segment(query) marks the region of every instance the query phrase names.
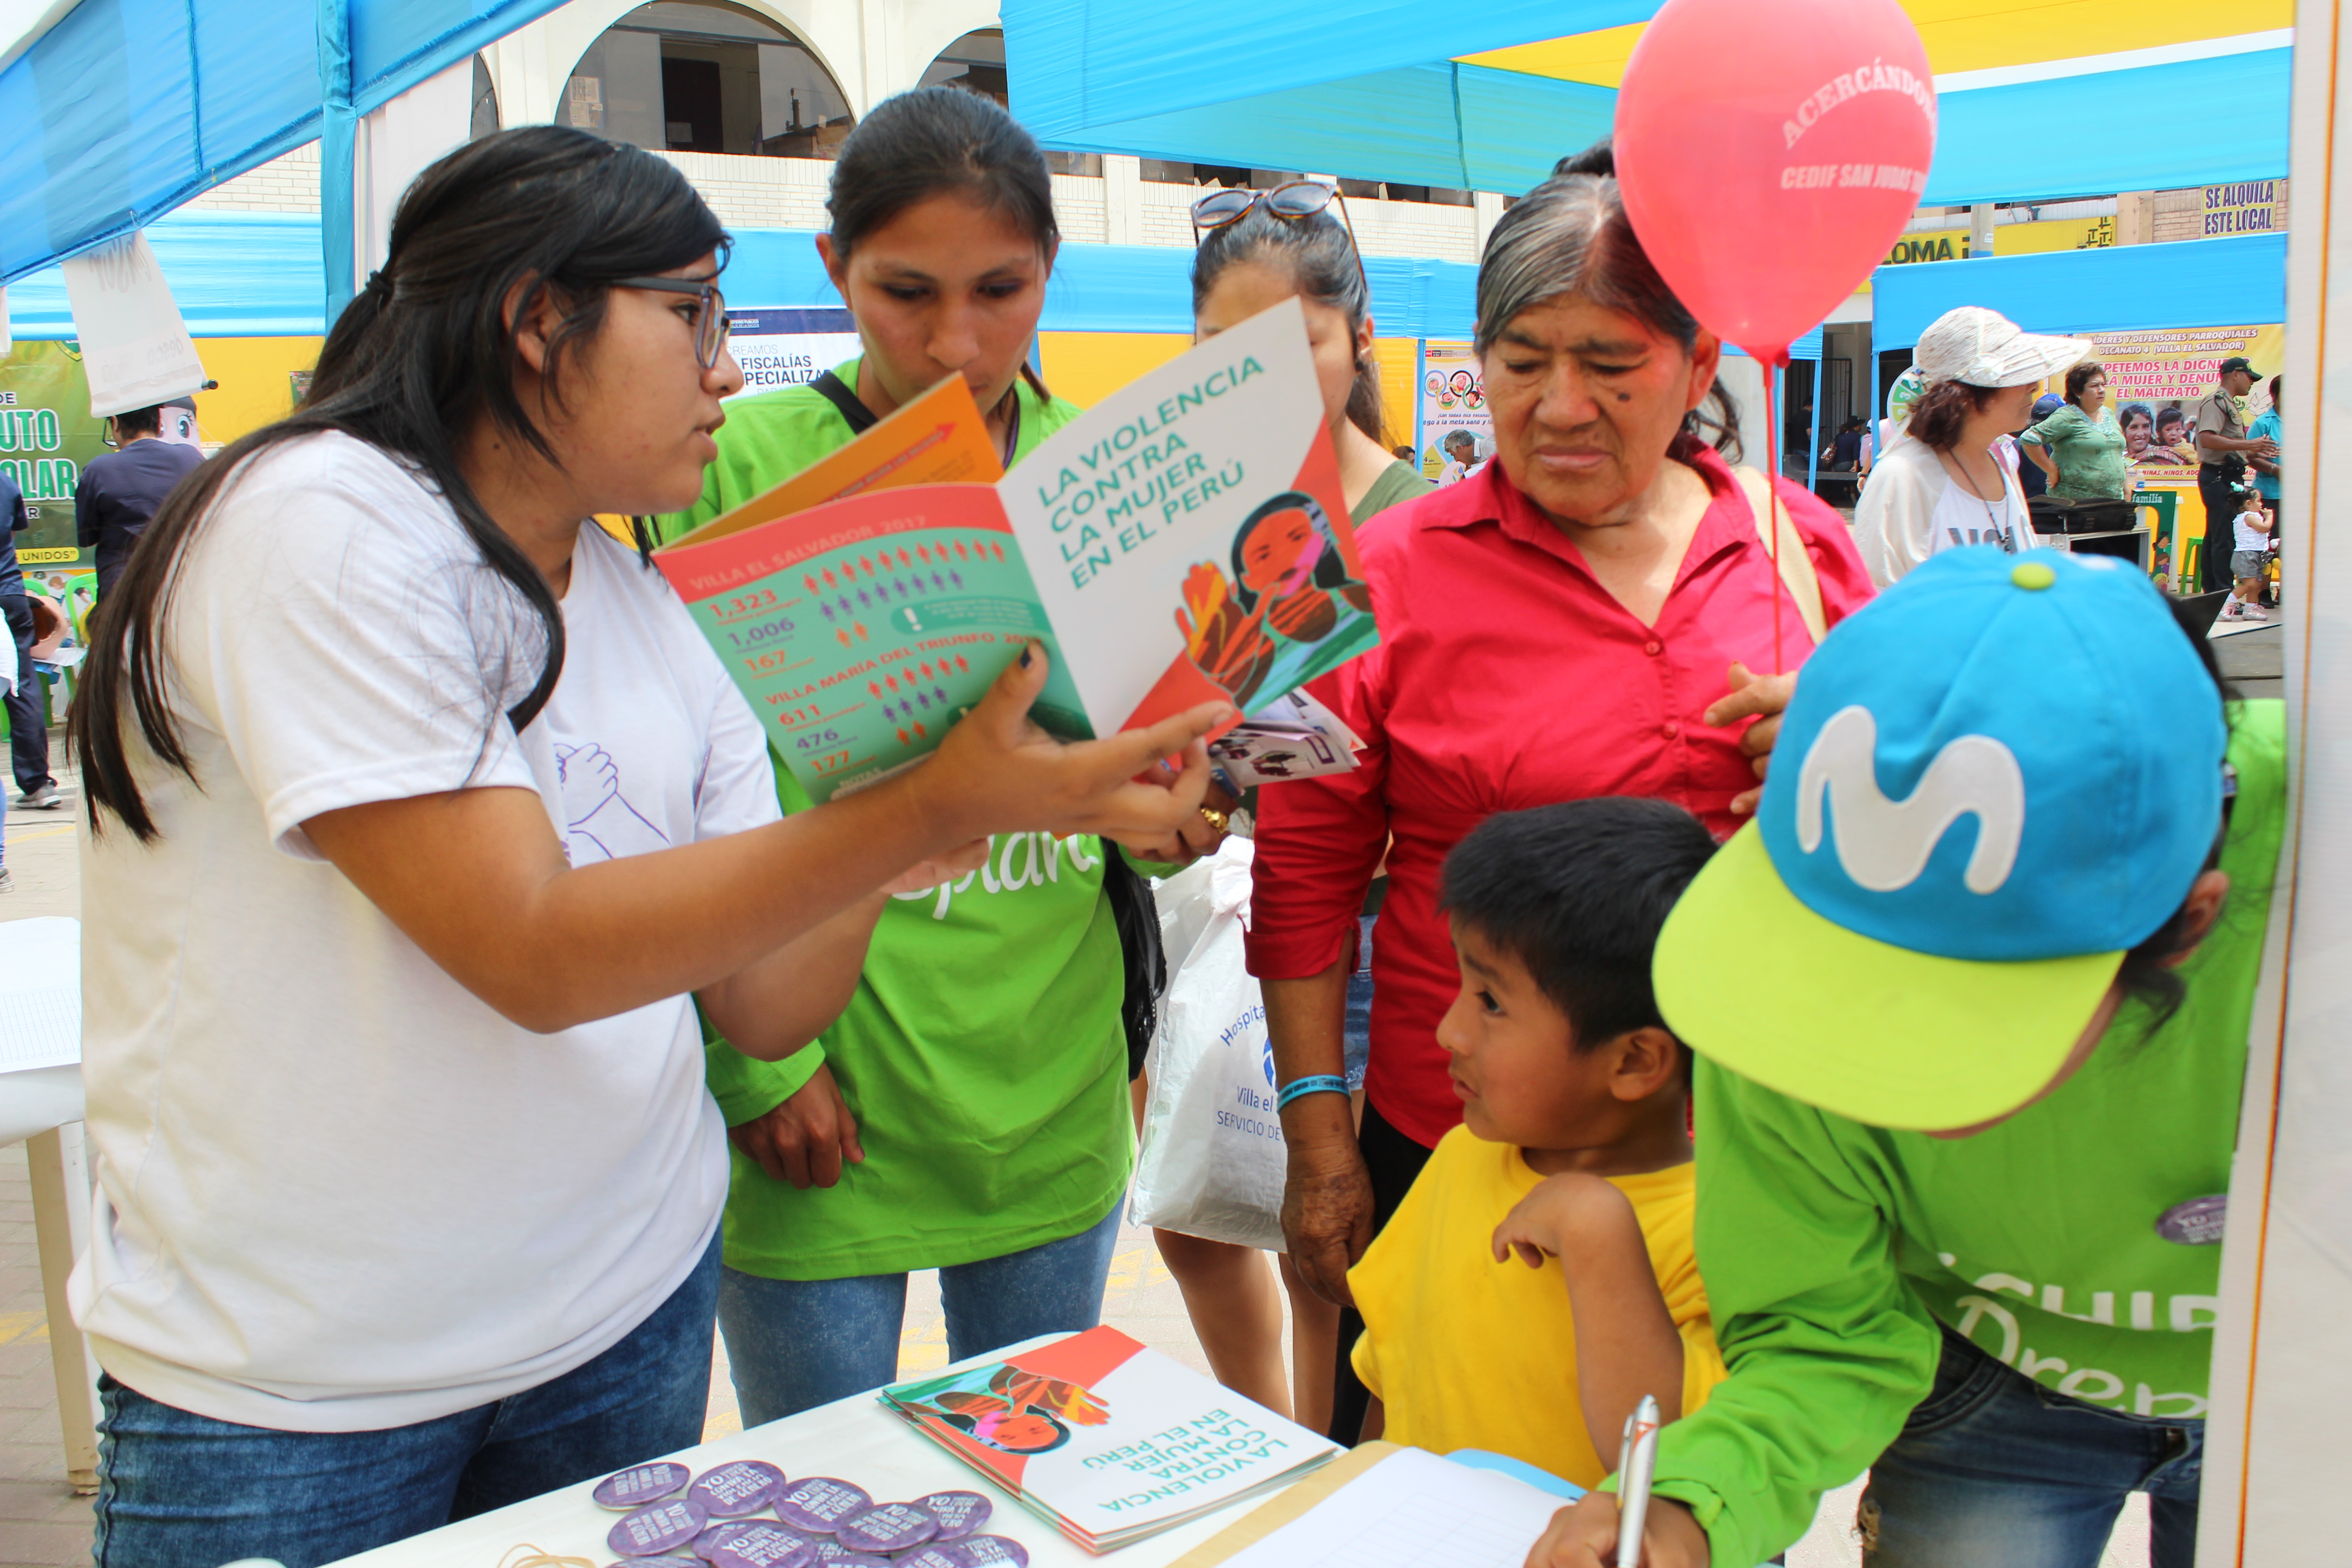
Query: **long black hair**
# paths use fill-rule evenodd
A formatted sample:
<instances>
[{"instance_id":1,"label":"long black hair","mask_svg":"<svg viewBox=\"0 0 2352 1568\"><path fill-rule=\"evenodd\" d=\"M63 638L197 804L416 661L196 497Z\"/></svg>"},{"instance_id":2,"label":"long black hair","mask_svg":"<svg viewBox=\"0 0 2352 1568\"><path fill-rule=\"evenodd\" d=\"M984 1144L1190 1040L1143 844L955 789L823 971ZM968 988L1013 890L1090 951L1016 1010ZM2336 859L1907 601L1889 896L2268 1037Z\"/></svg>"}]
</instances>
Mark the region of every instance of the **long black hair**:
<instances>
[{"instance_id":1,"label":"long black hair","mask_svg":"<svg viewBox=\"0 0 2352 1568\"><path fill-rule=\"evenodd\" d=\"M729 242L716 217L676 167L647 153L574 129L531 125L473 141L425 170L398 203L384 266L338 318L325 342L304 403L292 416L239 439L182 481L154 515L121 578L100 605L68 728L96 831L108 810L144 843L159 832L132 773L123 731L130 709L148 746L165 765L188 773L191 761L166 696L168 627L173 587L187 548L225 491L257 457L300 437L340 431L394 456L440 493L492 571L535 613L541 630L538 679L507 717L520 731L545 707L562 668L564 631L554 592L534 564L488 513L458 466L459 446L483 423L553 461L554 454L514 389L520 360L514 327L551 297L563 308L563 322L549 342L543 376L560 406L563 363L601 330L609 286L618 279L681 268Z\"/></svg>"},{"instance_id":2,"label":"long black hair","mask_svg":"<svg viewBox=\"0 0 2352 1568\"><path fill-rule=\"evenodd\" d=\"M903 91L881 101L858 122L839 148L826 198L833 254L845 260L865 238L918 203L943 195L961 195L1010 221L1050 260L1061 242L1049 171L1034 139L995 100L955 87L935 86ZM1051 395L1025 361L1020 374L1043 399Z\"/></svg>"},{"instance_id":3,"label":"long black hair","mask_svg":"<svg viewBox=\"0 0 2352 1568\"><path fill-rule=\"evenodd\" d=\"M1553 174L1504 212L1487 240L1477 277L1475 348L1484 355L1514 317L1545 300L1575 292L1607 310L1626 313L1689 353L1696 345L1699 323L1656 271L1626 216L1614 174L1612 138L1605 138L1556 163ZM1719 378L1672 442L1668 455L1685 462L1702 447L1711 445L1733 463L1741 459L1741 445L1737 411Z\"/></svg>"},{"instance_id":4,"label":"long black hair","mask_svg":"<svg viewBox=\"0 0 2352 1568\"><path fill-rule=\"evenodd\" d=\"M1197 248L1192 274L1192 302L1196 317L1220 278L1235 264L1250 263L1275 268L1290 279L1303 297L1345 314L1351 335L1360 332L1371 309L1365 274L1347 228L1330 208L1297 219L1275 216L1262 200L1236 221L1208 231ZM1358 353L1346 414L1349 422L1377 443L1386 447L1380 367L1372 353Z\"/></svg>"}]
</instances>

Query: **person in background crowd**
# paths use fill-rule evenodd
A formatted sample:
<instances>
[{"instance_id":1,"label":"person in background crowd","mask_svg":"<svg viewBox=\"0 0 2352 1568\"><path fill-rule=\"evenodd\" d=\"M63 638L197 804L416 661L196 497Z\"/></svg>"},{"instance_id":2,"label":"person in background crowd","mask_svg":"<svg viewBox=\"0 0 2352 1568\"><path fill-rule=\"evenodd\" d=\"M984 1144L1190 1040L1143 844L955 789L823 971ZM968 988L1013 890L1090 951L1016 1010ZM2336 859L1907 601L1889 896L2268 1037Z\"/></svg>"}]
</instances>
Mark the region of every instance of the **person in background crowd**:
<instances>
[{"instance_id":1,"label":"person in background crowd","mask_svg":"<svg viewBox=\"0 0 2352 1568\"><path fill-rule=\"evenodd\" d=\"M2024 426L2035 397L2034 384L2079 361L2089 350L2085 341L2026 333L1997 313L1979 307L1958 307L1940 317L1924 331L1916 354L1926 389L1911 410L1906 441L1882 459L1855 511L1854 537L1874 583L1885 587L1944 549L1986 542L2015 554L2035 544L2023 498L1993 446L2000 438Z\"/></svg>"},{"instance_id":2,"label":"person in background crowd","mask_svg":"<svg viewBox=\"0 0 2352 1568\"><path fill-rule=\"evenodd\" d=\"M2147 579L2095 556L1957 551L1934 559L1825 641L1787 711L1757 824L1720 849L1668 917L1653 973L1663 1017L1696 1054L1697 1257L1729 1374L1701 1409L1661 1432L1642 1568L1748 1568L1796 1541L1814 1521L1821 1493L1869 1470L1855 1527L1869 1568L2097 1568L2128 1498L2147 1497L2153 1568L2192 1563L2227 1205L2253 1004L2287 805L2284 704L2225 701L2206 639L2186 636ZM1617 1543L1616 1499L1596 1491L1557 1518L1529 1568L1601 1568ZM1937 793L1957 809L1906 831L1848 808ZM1821 791L1835 795L1834 821L1817 833Z\"/></svg>"},{"instance_id":3,"label":"person in background crowd","mask_svg":"<svg viewBox=\"0 0 2352 1568\"><path fill-rule=\"evenodd\" d=\"M1452 847L1493 812L1608 795L1655 795L1686 806L1720 835L1738 825L1789 679L1748 672L1795 669L1813 646L1810 624L1834 623L1870 595L1843 519L1801 488L1733 471L1738 421L1716 374L1721 351L1659 278L1625 216L1607 142L1579 155L1511 206L1496 226L1478 272L1476 339L1498 451L1482 474L1397 508L1368 530L1362 559L1383 632L1381 645L1311 687L1366 742L1358 770L1264 790L1255 852L1250 967L1262 980L1279 1083L1314 1083L1280 1110L1289 1164L1282 1219L1294 1266L1319 1294L1349 1304L1347 1275L1462 1110L1435 1030L1460 987L1438 899L1438 871ZM1368 885L1387 855L1391 891L1378 916L1367 1098L1360 1128L1342 1086L1349 961ZM1360 1430L1366 1393L1343 1363L1332 1432L1351 1442ZM1776 574L1761 512L1777 513L1782 576ZM1358 1330L1342 1321L1342 1355Z\"/></svg>"},{"instance_id":4,"label":"person in background crowd","mask_svg":"<svg viewBox=\"0 0 2352 1568\"><path fill-rule=\"evenodd\" d=\"M1442 488L1459 483L1468 473L1476 462L1476 437L1467 429L1456 429L1445 435L1441 444L1447 459L1435 483Z\"/></svg>"},{"instance_id":5,"label":"person in background crowd","mask_svg":"<svg viewBox=\"0 0 2352 1568\"><path fill-rule=\"evenodd\" d=\"M18 557L16 536L30 528L30 516L20 488L5 471L0 471L0 515L6 526L0 530L0 614L4 612L16 648L14 673L5 701L10 731L12 769L19 789L16 805L37 809L60 809L66 805L49 771L47 723L40 699L39 677L30 653L36 639L34 619ZM7 879L0 876L0 891L8 890Z\"/></svg>"},{"instance_id":6,"label":"person in background crowd","mask_svg":"<svg viewBox=\"0 0 2352 1568\"><path fill-rule=\"evenodd\" d=\"M2106 375L2102 364L2086 359L2074 365L2066 374L2064 401L2047 409L2036 402L2036 423L2020 437L2022 449L2032 464L2032 473L2048 477L2048 494L2061 500L2124 499L2130 489L2124 432L2106 404Z\"/></svg>"},{"instance_id":7,"label":"person in background crowd","mask_svg":"<svg viewBox=\"0 0 2352 1568\"><path fill-rule=\"evenodd\" d=\"M1863 473L1862 450L1867 439L1866 422L1860 415L1847 418L1819 455L1825 475L1855 476L1852 480L1825 480L1824 483L1851 484L1854 494L1858 495Z\"/></svg>"},{"instance_id":8,"label":"person in background crowd","mask_svg":"<svg viewBox=\"0 0 2352 1568\"><path fill-rule=\"evenodd\" d=\"M1344 218L1344 198L1318 182L1298 182L1266 192L1230 190L1204 197L1192 208L1199 245L1192 274L1196 334L1205 340L1295 296L1302 301L1345 500L1359 529L1390 508L1432 491L1431 481L1381 448L1382 405L1369 287ZM1286 1255L1279 1259L1280 1279L1290 1298L1291 1376L1286 1380L1282 1354L1284 1310L1263 1255L1255 1249L1166 1230L1154 1230L1158 1250L1179 1283L1211 1369L1223 1384L1317 1430L1328 1426L1339 1309L1303 1286Z\"/></svg>"},{"instance_id":9,"label":"person in background crowd","mask_svg":"<svg viewBox=\"0 0 2352 1568\"><path fill-rule=\"evenodd\" d=\"M2260 492L2249 484L2240 498L2240 510L2232 517L2233 550L2231 560L2232 594L2219 618L2236 621L2269 619L2261 603L2272 530L2272 524Z\"/></svg>"},{"instance_id":10,"label":"person in background crowd","mask_svg":"<svg viewBox=\"0 0 2352 1568\"><path fill-rule=\"evenodd\" d=\"M2283 376L2273 375L2268 385L2269 405L2254 421L2250 433L2255 440L2268 440L2282 449L2280 455L2268 458L2250 457L2248 460L2257 490L2264 500L2270 515L2272 548L2272 559L2275 562L2280 512L2284 435L2279 404Z\"/></svg>"},{"instance_id":11,"label":"person in background crowd","mask_svg":"<svg viewBox=\"0 0 2352 1568\"><path fill-rule=\"evenodd\" d=\"M586 520L670 510L694 497L741 374L727 352L721 225L673 164L585 131L539 124L487 134L426 168L397 205L384 265L337 319L299 410L232 445L166 499L100 615L69 721L92 829L83 849L84 1062L97 1213L70 1289L76 1317L105 1373L94 1559L123 1568L178 1568L257 1557L309 1568L694 1445L704 1429L726 1176L726 1133L705 1084L695 1004L747 1052L788 1055L843 1004L886 896L974 869L985 834L1169 833L1195 815L1210 766L1197 737L1233 710L1210 703L1171 724L1071 747L1025 719L1047 673L1042 647L1027 650L919 766L782 822L758 721L688 612L647 560ZM631 837L562 829L619 805ZM1179 751L1186 763L1172 790L1132 777Z\"/></svg>"},{"instance_id":12,"label":"person in background crowd","mask_svg":"<svg viewBox=\"0 0 2352 1568\"><path fill-rule=\"evenodd\" d=\"M2232 521L2240 509L2238 486L2252 458L2274 459L2279 453L2276 439L2250 436L2242 417L2243 403L2258 378L2248 359L2231 355L2218 366L2218 387L2197 404L2193 435L2199 463L2199 487L2208 522L2204 537L2201 582L2210 590L2231 579L2231 557L2235 549Z\"/></svg>"},{"instance_id":13,"label":"person in background crowd","mask_svg":"<svg viewBox=\"0 0 2352 1568\"><path fill-rule=\"evenodd\" d=\"M2047 493L2047 474L2037 461L2021 461L2017 471L2021 491L2028 500ZM2058 394L2046 394L2036 399L2029 415L2029 420L2037 423L2063 405L2063 400ZM2027 456L2022 447L2021 436L2021 458Z\"/></svg>"},{"instance_id":14,"label":"person in background crowd","mask_svg":"<svg viewBox=\"0 0 2352 1568\"><path fill-rule=\"evenodd\" d=\"M1392 454L1397 461L1418 468L1418 454L1414 447L1408 443L1399 443L1392 449Z\"/></svg>"},{"instance_id":15,"label":"person in background crowd","mask_svg":"<svg viewBox=\"0 0 2352 1568\"><path fill-rule=\"evenodd\" d=\"M138 540L171 489L205 460L200 448L161 439L162 408L149 407L116 415L109 423L119 449L95 458L83 468L76 491L77 538L80 548L96 548L97 593L101 602L122 572Z\"/></svg>"},{"instance_id":16,"label":"person in background crowd","mask_svg":"<svg viewBox=\"0 0 2352 1568\"><path fill-rule=\"evenodd\" d=\"M1007 833L975 874L890 901L875 926L853 995L814 1044L782 1061L758 1060L711 1037L706 1070L734 1148L718 1313L745 1424L761 1424L887 1383L896 1376L908 1272L938 1268L951 1359L1097 1321L1133 1153L1122 952L1113 880L1133 874L1105 840ZM660 525L672 537L758 495L831 452L950 375L964 376L1008 468L1077 415L1027 367L1059 238L1047 166L1032 138L991 99L935 86L887 98L857 123L835 162L819 256L856 322L865 353L814 382L734 401L698 500ZM1150 858L1177 860L1215 847L1223 819L1197 813ZM811 811L809 796L778 761L772 784L790 818Z\"/></svg>"}]
</instances>

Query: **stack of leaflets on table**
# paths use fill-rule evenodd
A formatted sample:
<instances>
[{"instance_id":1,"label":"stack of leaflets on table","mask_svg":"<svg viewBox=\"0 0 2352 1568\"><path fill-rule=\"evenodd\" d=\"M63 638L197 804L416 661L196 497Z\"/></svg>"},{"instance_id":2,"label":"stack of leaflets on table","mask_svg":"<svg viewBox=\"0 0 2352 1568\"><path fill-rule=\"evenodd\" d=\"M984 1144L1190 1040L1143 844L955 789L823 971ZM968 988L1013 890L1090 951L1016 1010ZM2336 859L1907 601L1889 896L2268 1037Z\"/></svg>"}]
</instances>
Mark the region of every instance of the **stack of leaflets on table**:
<instances>
[{"instance_id":1,"label":"stack of leaflets on table","mask_svg":"<svg viewBox=\"0 0 2352 1568\"><path fill-rule=\"evenodd\" d=\"M1339 1455L1339 1447L1104 1325L1007 1359L884 1388L882 1403L982 1473L1087 1552L1108 1552L1305 1475Z\"/></svg>"},{"instance_id":2,"label":"stack of leaflets on table","mask_svg":"<svg viewBox=\"0 0 2352 1568\"><path fill-rule=\"evenodd\" d=\"M877 781L923 757L1031 640L1046 645L1051 678L1032 712L1048 731L1081 740L1151 723L1202 701L1223 698L1250 716L1379 641L1297 300L1291 299L1213 338L1121 390L1034 447L1014 476L1003 479L980 413L961 378L951 378L804 472L657 551L655 557L746 695L788 768L815 801ZM1283 721L1284 768L1321 748L1338 761L1344 728L1293 714Z\"/></svg>"},{"instance_id":3,"label":"stack of leaflets on table","mask_svg":"<svg viewBox=\"0 0 2352 1568\"><path fill-rule=\"evenodd\" d=\"M1265 784L1351 771L1358 766L1355 753L1364 743L1338 716L1305 690L1297 690L1277 699L1209 744L1210 755L1235 791Z\"/></svg>"}]
</instances>

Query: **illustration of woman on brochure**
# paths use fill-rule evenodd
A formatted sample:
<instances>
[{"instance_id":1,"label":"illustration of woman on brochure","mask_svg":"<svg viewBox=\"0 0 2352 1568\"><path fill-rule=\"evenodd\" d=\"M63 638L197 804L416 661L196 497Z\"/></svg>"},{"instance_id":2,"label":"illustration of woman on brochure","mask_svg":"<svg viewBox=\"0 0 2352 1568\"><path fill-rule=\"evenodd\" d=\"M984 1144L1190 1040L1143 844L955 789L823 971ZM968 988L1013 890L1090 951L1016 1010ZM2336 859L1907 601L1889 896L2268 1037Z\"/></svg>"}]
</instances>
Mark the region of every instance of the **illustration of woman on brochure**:
<instances>
[{"instance_id":1,"label":"illustration of woman on brochure","mask_svg":"<svg viewBox=\"0 0 2352 1568\"><path fill-rule=\"evenodd\" d=\"M1300 491L1286 491L1265 501L1245 519L1235 535L1231 578L1213 563L1198 563L1182 585L1186 608L1176 613L1191 662L1246 713L1259 692L1279 695L1373 646L1379 640L1367 586L1349 577L1330 521L1318 501Z\"/></svg>"},{"instance_id":2,"label":"illustration of woman on brochure","mask_svg":"<svg viewBox=\"0 0 2352 1568\"><path fill-rule=\"evenodd\" d=\"M942 1378L903 1393L899 1406L912 1416L931 1415L967 1434L978 1442L1009 1454L1034 1455L1059 1448L1070 1440L1070 1425L1100 1426L1110 1421L1109 1406L1080 1384L1031 1373L1011 1363L997 1363Z\"/></svg>"}]
</instances>

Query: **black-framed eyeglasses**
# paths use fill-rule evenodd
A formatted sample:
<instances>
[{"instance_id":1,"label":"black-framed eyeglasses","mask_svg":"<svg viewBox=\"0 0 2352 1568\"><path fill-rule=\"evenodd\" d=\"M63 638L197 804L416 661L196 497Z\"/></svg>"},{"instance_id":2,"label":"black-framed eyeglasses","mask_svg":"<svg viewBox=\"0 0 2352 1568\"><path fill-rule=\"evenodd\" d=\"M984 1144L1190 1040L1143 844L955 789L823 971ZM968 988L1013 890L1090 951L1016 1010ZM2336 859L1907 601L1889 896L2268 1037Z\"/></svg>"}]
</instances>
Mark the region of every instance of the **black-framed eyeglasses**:
<instances>
[{"instance_id":1,"label":"black-framed eyeglasses","mask_svg":"<svg viewBox=\"0 0 2352 1568\"><path fill-rule=\"evenodd\" d=\"M612 286L697 297L699 304L693 321L697 359L703 369L715 368L730 335L730 323L723 297L714 279L693 279L656 277L639 277L618 279Z\"/></svg>"},{"instance_id":2,"label":"black-framed eyeglasses","mask_svg":"<svg viewBox=\"0 0 2352 1568\"><path fill-rule=\"evenodd\" d=\"M1310 180L1293 181L1268 190L1224 188L1195 201L1190 209L1197 249L1206 233L1238 222L1262 202L1275 217L1291 222L1303 222L1325 211L1336 201L1369 298L1369 283L1343 193L1335 186Z\"/></svg>"}]
</instances>

